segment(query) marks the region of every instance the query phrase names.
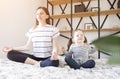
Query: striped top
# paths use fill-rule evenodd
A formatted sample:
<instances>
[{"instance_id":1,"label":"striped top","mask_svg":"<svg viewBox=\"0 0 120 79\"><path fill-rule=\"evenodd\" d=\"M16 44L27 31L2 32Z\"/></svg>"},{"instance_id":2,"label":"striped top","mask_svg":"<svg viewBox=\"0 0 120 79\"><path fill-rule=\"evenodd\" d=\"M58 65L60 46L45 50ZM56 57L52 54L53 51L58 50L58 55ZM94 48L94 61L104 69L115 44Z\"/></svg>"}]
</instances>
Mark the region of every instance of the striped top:
<instances>
[{"instance_id":1,"label":"striped top","mask_svg":"<svg viewBox=\"0 0 120 79\"><path fill-rule=\"evenodd\" d=\"M53 26L49 25L45 25L47 26L39 26L35 29L33 30L29 30L29 32L27 32L27 36L30 38L31 38L33 44L33 48L34 56L41 58L45 58L51 56L53 48L52 38L53 39L55 37L59 36L60 33L59 32L57 28Z\"/></svg>"},{"instance_id":2,"label":"striped top","mask_svg":"<svg viewBox=\"0 0 120 79\"><path fill-rule=\"evenodd\" d=\"M96 50L95 46L87 44L82 46L77 46L76 44L72 44L70 47L69 51L67 55L72 56L73 56L73 59L79 64L83 63L89 59L89 54L91 54L97 51L97 48Z\"/></svg>"}]
</instances>

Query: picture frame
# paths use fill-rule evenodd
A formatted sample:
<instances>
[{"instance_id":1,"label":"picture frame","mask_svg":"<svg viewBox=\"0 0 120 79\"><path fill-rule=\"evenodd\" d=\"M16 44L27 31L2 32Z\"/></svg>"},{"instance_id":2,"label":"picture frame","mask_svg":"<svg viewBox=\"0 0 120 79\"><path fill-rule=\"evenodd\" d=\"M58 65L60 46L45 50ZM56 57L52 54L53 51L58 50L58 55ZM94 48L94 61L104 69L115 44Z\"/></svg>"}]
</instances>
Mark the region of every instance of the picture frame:
<instances>
[{"instance_id":1,"label":"picture frame","mask_svg":"<svg viewBox=\"0 0 120 79\"><path fill-rule=\"evenodd\" d=\"M75 13L84 12L86 11L86 8L84 4L77 4L79 5L74 5L75 9Z\"/></svg>"},{"instance_id":2,"label":"picture frame","mask_svg":"<svg viewBox=\"0 0 120 79\"><path fill-rule=\"evenodd\" d=\"M98 7L91 7L91 11L98 11Z\"/></svg>"},{"instance_id":3,"label":"picture frame","mask_svg":"<svg viewBox=\"0 0 120 79\"><path fill-rule=\"evenodd\" d=\"M85 23L84 26L84 30L89 30L94 29L93 23Z\"/></svg>"}]
</instances>

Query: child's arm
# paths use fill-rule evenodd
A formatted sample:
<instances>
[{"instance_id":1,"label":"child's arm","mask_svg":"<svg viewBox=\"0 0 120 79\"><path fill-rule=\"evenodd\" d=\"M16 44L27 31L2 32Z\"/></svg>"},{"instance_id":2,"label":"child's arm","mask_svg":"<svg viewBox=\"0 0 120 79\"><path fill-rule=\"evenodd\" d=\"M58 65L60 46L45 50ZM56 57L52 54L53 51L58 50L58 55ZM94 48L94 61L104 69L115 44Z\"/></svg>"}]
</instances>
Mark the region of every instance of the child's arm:
<instances>
[{"instance_id":1,"label":"child's arm","mask_svg":"<svg viewBox=\"0 0 120 79\"><path fill-rule=\"evenodd\" d=\"M89 53L92 54L96 52L97 50L97 48L93 45L88 45L90 46L90 50Z\"/></svg>"},{"instance_id":2,"label":"child's arm","mask_svg":"<svg viewBox=\"0 0 120 79\"><path fill-rule=\"evenodd\" d=\"M66 52L66 56L68 56L72 57L73 53L72 50L74 50L73 47L72 43L67 53Z\"/></svg>"}]
</instances>

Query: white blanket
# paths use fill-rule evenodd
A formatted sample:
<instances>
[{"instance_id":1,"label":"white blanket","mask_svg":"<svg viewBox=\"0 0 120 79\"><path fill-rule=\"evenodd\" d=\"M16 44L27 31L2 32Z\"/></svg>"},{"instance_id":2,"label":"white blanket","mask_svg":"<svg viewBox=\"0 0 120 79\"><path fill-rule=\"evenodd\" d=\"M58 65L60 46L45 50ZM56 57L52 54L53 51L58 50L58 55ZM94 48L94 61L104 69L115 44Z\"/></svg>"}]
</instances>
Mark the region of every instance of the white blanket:
<instances>
[{"instance_id":1,"label":"white blanket","mask_svg":"<svg viewBox=\"0 0 120 79\"><path fill-rule=\"evenodd\" d=\"M120 79L120 66L116 65L118 66L103 65L99 65L98 67L98 64L95 68L89 69L85 69L83 68L76 70L69 68L69 66L53 67L48 67L42 68L31 65L20 63L15 62L5 59L0 59L0 79Z\"/></svg>"}]
</instances>

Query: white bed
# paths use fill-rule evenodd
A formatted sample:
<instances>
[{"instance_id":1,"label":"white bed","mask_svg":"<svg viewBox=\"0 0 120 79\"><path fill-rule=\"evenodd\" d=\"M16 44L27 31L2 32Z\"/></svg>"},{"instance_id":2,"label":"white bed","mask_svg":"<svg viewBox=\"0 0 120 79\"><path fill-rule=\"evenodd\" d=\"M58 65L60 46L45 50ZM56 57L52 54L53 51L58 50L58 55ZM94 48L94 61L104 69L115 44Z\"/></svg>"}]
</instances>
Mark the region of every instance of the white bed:
<instances>
[{"instance_id":1,"label":"white bed","mask_svg":"<svg viewBox=\"0 0 120 79\"><path fill-rule=\"evenodd\" d=\"M111 66L103 64L97 64L95 68L90 69L86 69L82 68L79 70L75 70L68 67L70 66L64 65L66 64L62 61L64 60L60 60L60 65L61 63L60 67L48 67L42 68L31 65L19 63L11 61L7 59L0 59L0 79L120 79L120 67L119 65L115 66Z\"/></svg>"}]
</instances>

